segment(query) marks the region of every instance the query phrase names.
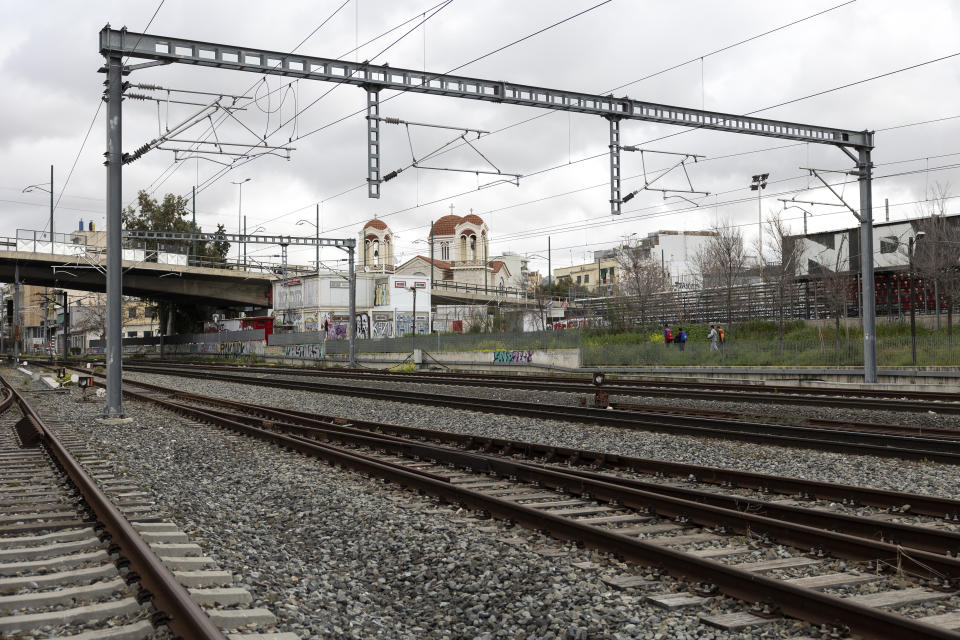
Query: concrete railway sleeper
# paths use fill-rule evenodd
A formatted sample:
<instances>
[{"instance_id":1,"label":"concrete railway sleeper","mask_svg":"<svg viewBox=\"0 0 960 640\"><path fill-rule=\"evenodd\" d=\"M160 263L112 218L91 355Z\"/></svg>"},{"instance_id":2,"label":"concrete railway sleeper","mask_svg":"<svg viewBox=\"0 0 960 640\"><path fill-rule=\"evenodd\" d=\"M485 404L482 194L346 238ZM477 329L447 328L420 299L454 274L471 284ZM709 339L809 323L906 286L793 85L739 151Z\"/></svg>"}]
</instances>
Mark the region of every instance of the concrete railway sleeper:
<instances>
[{"instance_id":1,"label":"concrete railway sleeper","mask_svg":"<svg viewBox=\"0 0 960 640\"><path fill-rule=\"evenodd\" d=\"M563 406L550 406L537 403L462 397L453 395L391 390L386 391L362 387L311 382L168 367L159 371L154 367L126 366L127 371L133 371L265 386L279 388L345 395L494 413L503 413L574 422L599 424L629 429L737 440L747 442L918 460L927 460L960 465L960 441L907 435L902 436L776 424L768 424L692 416L654 414Z\"/></svg>"},{"instance_id":2,"label":"concrete railway sleeper","mask_svg":"<svg viewBox=\"0 0 960 640\"><path fill-rule=\"evenodd\" d=\"M341 430L312 428L313 438L279 432L286 426L275 424L269 430L196 407L170 401L159 394L127 391L129 397L154 402L198 421L210 423L408 487L529 528L548 531L554 537L576 541L705 585L704 591L713 589L751 603L762 603L767 609L820 624L840 626L872 638L960 638L960 633L863 604L855 598L839 598L793 581L774 579L763 573L784 566L810 566L820 564L823 551L871 563L876 572L890 564L920 574L960 577L960 559L831 532L677 498L588 477L506 459L369 434L363 435ZM599 524L632 518L642 521L649 517L659 517L681 525L696 523L727 535L780 540L799 549L814 549L813 556L769 561L752 569L748 563L734 565L672 548L692 541L690 536L654 542L627 535L628 531ZM901 602L905 596L942 599L957 597L952 593L917 587L900 594ZM546 503L520 503L521 496L549 490L559 499ZM341 443L335 446L316 440L318 436ZM859 580L863 574L851 574L842 579ZM450 467L469 470L470 478ZM719 537L710 532L692 538ZM346 449L342 446L358 447L361 451Z\"/></svg>"},{"instance_id":3,"label":"concrete railway sleeper","mask_svg":"<svg viewBox=\"0 0 960 640\"><path fill-rule=\"evenodd\" d=\"M612 394L632 396L675 396L728 401L757 401L788 404L811 404L819 406L862 408L879 408L896 411L927 411L933 408L942 413L960 414L960 398L958 394L921 391L869 389L719 382L638 379L607 376L604 385ZM590 379L576 376L506 375L480 373L446 372L390 373L367 370L245 366L245 370L253 372L310 376L453 385L480 384L493 387L588 393L595 389ZM212 369L236 368L236 365L195 364L174 362L175 366ZM134 366L149 366L155 363L138 363Z\"/></svg>"},{"instance_id":4,"label":"concrete railway sleeper","mask_svg":"<svg viewBox=\"0 0 960 640\"><path fill-rule=\"evenodd\" d=\"M127 383L161 394L170 399L178 398L205 406L223 407L234 410L235 419L244 420L243 414L274 421L321 427L350 425L349 427L379 434L444 443L460 448L513 456L521 455L529 459L606 469L615 469L648 476L681 478L685 481L797 497L807 500L828 500L848 505L863 505L886 510L889 515L924 515L955 523L960 522L960 500L935 496L765 474L635 457L500 438L479 437L461 433L333 416L247 403L182 391L139 381Z\"/></svg>"},{"instance_id":5,"label":"concrete railway sleeper","mask_svg":"<svg viewBox=\"0 0 960 640\"><path fill-rule=\"evenodd\" d=\"M191 639L213 638L237 640L268 637L277 640L296 640L295 634L248 634L251 622L264 627L276 620L269 611L241 608L251 597L245 589L231 588L232 574L217 570L177 526L158 513L152 499L127 478L116 476L101 452L93 450L72 426L48 419L28 404L6 379L1 378L3 397L0 403L0 505L0 638L55 634L59 637L139 639L153 637L156 628L166 627L173 636Z\"/></svg>"},{"instance_id":6,"label":"concrete railway sleeper","mask_svg":"<svg viewBox=\"0 0 960 640\"><path fill-rule=\"evenodd\" d=\"M739 496L717 494L713 492L586 471L547 466L543 468L604 482L672 496L696 502L846 533L950 556L960 556L960 532L895 523L872 518L814 509ZM341 424L300 418L295 423L275 415L267 420L252 415L202 408L199 414L195 414L195 406L169 402L166 407L192 416L203 415L237 421L251 426L267 428L299 436L325 440L358 436L354 443L369 443L368 436L417 445L411 437L387 435L383 431L397 431L390 425L379 425L358 429L353 423ZM524 457L519 448L505 451L504 456ZM901 494L901 507L907 498L907 494ZM482 456L500 461L504 457ZM945 500L944 508L953 501Z\"/></svg>"}]
</instances>

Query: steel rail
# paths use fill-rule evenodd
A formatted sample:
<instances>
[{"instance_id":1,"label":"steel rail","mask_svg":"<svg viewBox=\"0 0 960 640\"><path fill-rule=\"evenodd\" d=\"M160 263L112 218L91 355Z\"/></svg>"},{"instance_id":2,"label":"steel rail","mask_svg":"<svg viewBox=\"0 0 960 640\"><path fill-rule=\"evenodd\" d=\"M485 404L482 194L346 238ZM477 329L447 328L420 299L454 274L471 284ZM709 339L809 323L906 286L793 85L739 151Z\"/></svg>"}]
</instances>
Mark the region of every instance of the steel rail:
<instances>
[{"instance_id":1,"label":"steel rail","mask_svg":"<svg viewBox=\"0 0 960 640\"><path fill-rule=\"evenodd\" d=\"M747 392L775 396L812 396L822 399L864 401L869 398L892 400L905 410L919 409L915 402L951 403L944 408L960 414L960 393L901 390L855 389L836 387L811 387L775 384L747 384L731 382L718 382L621 378L607 376L603 386L613 393L624 395L650 395L653 390L661 389L673 393L686 389L698 391L714 390L727 394L734 392ZM248 371L279 373L296 372L296 375L338 377L353 379L378 379L386 381L427 382L434 384L463 385L465 380L472 383L481 382L494 387L568 391L563 386L579 388L568 390L572 393L594 391L595 387L591 379L574 375L556 376L513 374L428 372L403 373L350 369L322 369L299 367L267 367L245 366ZM206 363L181 363L177 365L204 368L232 368L236 365ZM925 404L921 409L926 410L931 407ZM876 409L876 404L864 405Z\"/></svg>"},{"instance_id":2,"label":"steel rail","mask_svg":"<svg viewBox=\"0 0 960 640\"><path fill-rule=\"evenodd\" d=\"M629 478L539 464L533 466L611 484L623 486L734 510L834 531L869 539L878 539L889 544L897 544L934 553L960 557L960 532L956 532L898 523L884 522L872 518L789 505L782 505L740 496L721 495L708 491L667 485ZM308 426L271 418L267 420L252 416L192 406L165 400L165 408L189 414L193 417L222 418L261 428L271 429L306 437L343 439L354 444L371 444L371 438L428 447L431 454L421 451L414 455L443 455L449 451L462 454L462 450L440 449L434 445L421 445L411 440L410 436L402 437L356 428L351 424L345 425L305 419L300 421L313 423ZM485 459L500 461L502 457L479 454Z\"/></svg>"},{"instance_id":3,"label":"steel rail","mask_svg":"<svg viewBox=\"0 0 960 640\"><path fill-rule=\"evenodd\" d=\"M709 418L660 414L647 415L635 412L546 405L516 401L476 398L408 391L382 390L362 387L218 373L206 371L185 371L167 367L163 370L137 365L127 365L127 371L187 377L323 393L328 393L410 403L438 405L443 407L603 425L638 430L727 439L756 443L908 459L936 461L951 464L960 464L960 443L950 440L854 432L789 425L775 425Z\"/></svg>"},{"instance_id":4,"label":"steel rail","mask_svg":"<svg viewBox=\"0 0 960 640\"><path fill-rule=\"evenodd\" d=\"M949 498L774 475L650 459L516 440L466 434L416 427L321 415L316 413L270 407L187 392L140 381L127 382L172 397L243 410L279 420L295 419L317 424L350 425L370 431L451 443L460 447L485 451L500 450L504 455L521 454L529 458L564 459L569 463L604 468L617 468L641 474L674 476L708 484L726 485L753 490L859 504L960 521L960 500Z\"/></svg>"},{"instance_id":5,"label":"steel rail","mask_svg":"<svg viewBox=\"0 0 960 640\"><path fill-rule=\"evenodd\" d=\"M567 518L405 470L341 450L210 414L204 417L201 409L192 409L196 418L349 468L488 513L493 517L509 520L531 529L543 530L560 539L571 539L645 565L659 568L679 577L711 583L722 592L742 600L772 604L785 614L817 624L843 626L872 638L960 640L959 633L770 578L707 559L701 558ZM622 499L626 491L634 495L627 506L643 508L640 504L655 504L667 511L679 509L679 504L688 502L568 475L499 461L494 465L473 454L460 454L466 466L501 467L500 472L515 468L528 480L580 493L588 492L600 500ZM960 560L949 559L915 550L915 555L940 567L953 562L960 569ZM850 549L865 548L867 541L840 534L832 534ZM164 405L163 399L125 389L127 396ZM382 439L369 438L378 447L417 447ZM694 503L682 505L688 509L727 511ZM728 519L759 520L734 512ZM886 545L886 551L897 553L895 545ZM878 547L874 547L867 559L875 558Z\"/></svg>"},{"instance_id":6,"label":"steel rail","mask_svg":"<svg viewBox=\"0 0 960 640\"><path fill-rule=\"evenodd\" d=\"M116 552L127 562L130 570L126 577L128 581L136 580L142 588L137 600L152 599L157 612L152 620L155 626L165 624L177 636L191 640L227 640L223 634L159 558L91 477L47 426L33 408L4 378L0 378L2 383L43 442L74 484L111 540L111 553Z\"/></svg>"}]
</instances>

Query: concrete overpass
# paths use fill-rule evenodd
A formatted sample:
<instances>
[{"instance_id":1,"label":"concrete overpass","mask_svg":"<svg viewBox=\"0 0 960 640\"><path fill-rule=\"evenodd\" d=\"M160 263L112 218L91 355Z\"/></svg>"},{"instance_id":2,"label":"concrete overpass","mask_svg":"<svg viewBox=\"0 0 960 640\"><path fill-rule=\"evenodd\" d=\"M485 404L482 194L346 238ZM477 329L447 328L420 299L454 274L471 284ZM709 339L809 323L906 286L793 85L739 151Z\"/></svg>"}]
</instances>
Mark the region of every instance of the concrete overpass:
<instances>
[{"instance_id":1,"label":"concrete overpass","mask_svg":"<svg viewBox=\"0 0 960 640\"><path fill-rule=\"evenodd\" d=\"M506 307L533 309L543 305L546 309L548 298L539 300L527 291L520 289L489 287L448 281L434 280L431 295L431 300L434 305L454 305L499 304ZM553 306L559 309L562 304L563 299L554 299Z\"/></svg>"},{"instance_id":2,"label":"concrete overpass","mask_svg":"<svg viewBox=\"0 0 960 640\"><path fill-rule=\"evenodd\" d=\"M271 306L271 282L278 277L271 273L138 261L124 260L122 283L124 295L226 306ZM41 286L105 292L106 254L78 256L11 250L0 250L0 282L14 282L16 264L18 264L21 283Z\"/></svg>"}]
</instances>

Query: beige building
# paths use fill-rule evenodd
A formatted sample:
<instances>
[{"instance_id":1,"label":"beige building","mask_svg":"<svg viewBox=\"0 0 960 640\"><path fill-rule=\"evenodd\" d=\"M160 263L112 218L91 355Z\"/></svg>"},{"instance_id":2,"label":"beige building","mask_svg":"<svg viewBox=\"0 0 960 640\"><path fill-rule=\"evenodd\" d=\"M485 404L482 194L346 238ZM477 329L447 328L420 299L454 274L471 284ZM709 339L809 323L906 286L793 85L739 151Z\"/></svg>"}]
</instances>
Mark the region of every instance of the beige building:
<instances>
[{"instance_id":1,"label":"beige building","mask_svg":"<svg viewBox=\"0 0 960 640\"><path fill-rule=\"evenodd\" d=\"M614 248L594 252L595 260L588 263L553 269L554 280L559 282L565 279L577 290L587 293L595 293L605 295L612 294L620 269Z\"/></svg>"}]
</instances>

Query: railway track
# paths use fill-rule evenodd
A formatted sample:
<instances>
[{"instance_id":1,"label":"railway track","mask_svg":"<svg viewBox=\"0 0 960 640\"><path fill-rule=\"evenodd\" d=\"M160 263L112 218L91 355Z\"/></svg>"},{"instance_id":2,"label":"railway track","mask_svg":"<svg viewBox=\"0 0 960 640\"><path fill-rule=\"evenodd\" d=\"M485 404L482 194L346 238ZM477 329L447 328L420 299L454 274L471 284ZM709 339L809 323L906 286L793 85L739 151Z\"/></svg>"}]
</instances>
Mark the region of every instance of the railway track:
<instances>
[{"instance_id":1,"label":"railway track","mask_svg":"<svg viewBox=\"0 0 960 640\"><path fill-rule=\"evenodd\" d=\"M224 373L217 370L169 365L162 368L142 365L125 365L125 371L169 375L305 391L353 396L487 412L534 417L561 421L597 424L622 428L703 437L730 439L748 442L916 460L927 460L960 465L960 441L952 431L942 438L928 433L890 433L872 426L836 428L771 423L732 418L657 412L600 409L503 400L409 391L386 390L353 385L338 384L278 377L275 372Z\"/></svg>"},{"instance_id":2,"label":"railway track","mask_svg":"<svg viewBox=\"0 0 960 640\"><path fill-rule=\"evenodd\" d=\"M266 627L276 622L271 612L244 606L251 598L247 590L229 587L233 574L218 570L176 525L159 513L151 498L128 479L115 476L110 462L99 452L91 449L72 427L41 415L6 378L0 378L2 397L0 401L0 565L0 637L13 638L57 635L85 640L112 638L131 640L153 637L158 627L167 627L170 633L183 638L211 639L252 640L262 636L248 633L251 624ZM273 634L274 640L296 640L295 634Z\"/></svg>"},{"instance_id":3,"label":"railway track","mask_svg":"<svg viewBox=\"0 0 960 640\"><path fill-rule=\"evenodd\" d=\"M607 376L604 385L605 390L616 396L677 397L732 402L762 402L827 407L915 412L935 411L951 415L960 414L960 394L901 390L859 389L797 386L792 385L650 380L618 378ZM243 369L253 372L305 376L400 382L414 382L444 385L480 385L493 387L578 393L591 393L596 390L589 378L570 376L532 376L473 373L441 373L435 372L397 373L363 370L248 366ZM234 365L193 364L174 362L173 366L212 369L236 368ZM124 366L150 366L141 364Z\"/></svg>"},{"instance_id":4,"label":"railway track","mask_svg":"<svg viewBox=\"0 0 960 640\"><path fill-rule=\"evenodd\" d=\"M212 398L139 383L140 390L125 389L129 397L151 402L193 420L223 427L415 489L447 501L610 552L685 579L690 588L668 587L634 576L621 576L620 587L643 587L651 592L650 600L666 608L717 606L720 592L758 606L751 610L720 605L721 614L702 616L704 623L732 630L765 624L782 613L818 624L839 625L871 638L959 638L960 616L948 612L929 615L929 606L959 607L960 560L953 556L960 547L960 532L842 514L660 484L575 468L559 468L536 459L539 451L524 448L529 443L475 442L483 452L429 442L431 432L436 440L459 440L462 436L402 426L341 420ZM796 480L810 491L846 492L844 499L890 504L922 497ZM749 474L698 468L700 477L722 476L746 486L776 479ZM929 496L922 509L955 519L960 510L958 501ZM622 468L641 461L612 457L606 462ZM607 459L593 452L575 452L581 460ZM891 608L900 608L907 616L890 612Z\"/></svg>"}]
</instances>

